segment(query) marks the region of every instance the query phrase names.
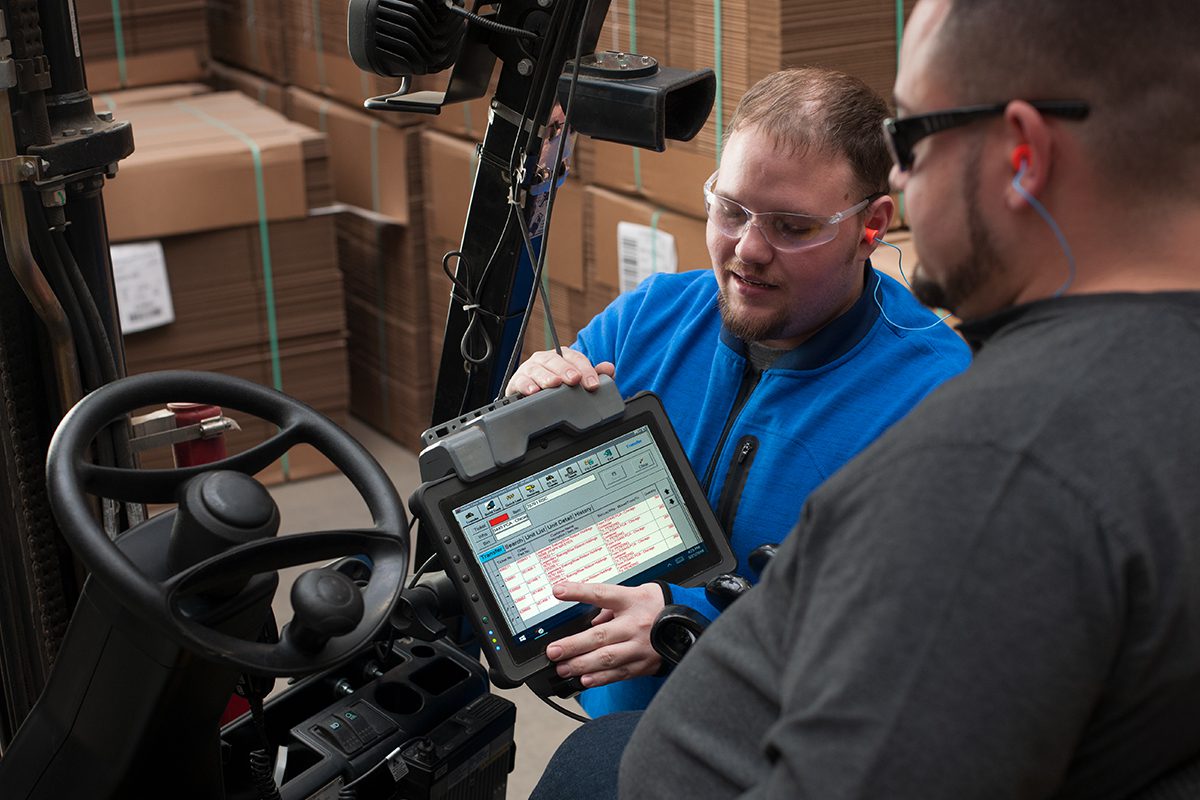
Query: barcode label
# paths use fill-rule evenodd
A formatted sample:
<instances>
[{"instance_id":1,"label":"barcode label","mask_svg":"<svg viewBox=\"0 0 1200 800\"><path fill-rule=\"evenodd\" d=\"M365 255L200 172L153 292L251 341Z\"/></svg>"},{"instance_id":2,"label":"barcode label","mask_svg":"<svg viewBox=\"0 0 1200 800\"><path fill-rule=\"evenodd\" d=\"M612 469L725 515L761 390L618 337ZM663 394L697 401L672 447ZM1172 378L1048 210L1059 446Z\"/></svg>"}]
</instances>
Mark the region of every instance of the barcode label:
<instances>
[{"instance_id":1,"label":"barcode label","mask_svg":"<svg viewBox=\"0 0 1200 800\"><path fill-rule=\"evenodd\" d=\"M634 288L653 273L660 272L673 273L677 271L678 261L674 237L670 234L651 227L629 222L619 222L617 227L620 292L625 292Z\"/></svg>"},{"instance_id":2,"label":"barcode label","mask_svg":"<svg viewBox=\"0 0 1200 800\"><path fill-rule=\"evenodd\" d=\"M165 256L160 241L111 245L111 256L120 322L123 333L128 334L168 324L175 319L166 267Z\"/></svg>"}]
</instances>

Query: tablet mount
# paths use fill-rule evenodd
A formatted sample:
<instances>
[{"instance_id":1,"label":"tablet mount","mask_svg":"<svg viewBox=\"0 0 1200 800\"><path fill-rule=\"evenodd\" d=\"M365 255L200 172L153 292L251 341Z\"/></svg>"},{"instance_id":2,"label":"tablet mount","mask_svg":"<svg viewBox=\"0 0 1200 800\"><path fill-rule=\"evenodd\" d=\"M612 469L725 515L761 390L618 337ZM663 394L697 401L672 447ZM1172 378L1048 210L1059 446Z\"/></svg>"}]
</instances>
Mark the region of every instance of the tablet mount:
<instances>
[{"instance_id":1,"label":"tablet mount","mask_svg":"<svg viewBox=\"0 0 1200 800\"><path fill-rule=\"evenodd\" d=\"M448 605L463 608L487 654L493 683L506 689L525 683L540 696L572 697L584 688L576 679L561 679L545 654L545 644L587 628L582 608L555 604L549 588L559 580L639 582L654 579L694 586L723 573L736 562L658 399L647 392L623 401L612 379L603 375L596 390L562 386L525 397L513 396L461 416L423 434L426 445L419 458L424 484L413 493L408 504L450 576L432 575L405 593L394 622L409 636L443 636L449 632L441 623ZM458 592L457 605L447 596Z\"/></svg>"},{"instance_id":2,"label":"tablet mount","mask_svg":"<svg viewBox=\"0 0 1200 800\"><path fill-rule=\"evenodd\" d=\"M578 435L624 415L626 405L611 377L601 375L599 388L590 392L580 387L562 386L527 396L511 395L426 431L421 437L425 446L418 457L422 481L428 483L452 475L465 482L477 481L525 458L532 439L551 430L565 429ZM393 624L406 635L418 638L439 638L449 632L444 622L459 600L456 583L443 572L433 573L406 592L393 618ZM577 679L561 680L551 668L524 682L539 695L569 697L583 690ZM488 674L492 684L509 690L522 685L493 668ZM410 500L410 506L418 516L419 505Z\"/></svg>"}]
</instances>

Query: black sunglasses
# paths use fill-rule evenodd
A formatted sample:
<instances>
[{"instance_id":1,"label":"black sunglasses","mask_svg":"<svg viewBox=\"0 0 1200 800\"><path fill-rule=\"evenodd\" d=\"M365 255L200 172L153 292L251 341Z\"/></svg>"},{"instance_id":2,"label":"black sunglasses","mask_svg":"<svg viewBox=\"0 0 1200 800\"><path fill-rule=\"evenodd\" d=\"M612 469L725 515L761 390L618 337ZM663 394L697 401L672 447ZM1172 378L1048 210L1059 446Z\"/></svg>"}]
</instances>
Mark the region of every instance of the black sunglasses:
<instances>
[{"instance_id":1,"label":"black sunglasses","mask_svg":"<svg viewBox=\"0 0 1200 800\"><path fill-rule=\"evenodd\" d=\"M914 160L913 148L918 141L930 135L967 124L978 119L1003 113L1011 101L1001 103L963 107L898 118L888 118L882 124L888 148L897 167L902 171L910 169ZM1044 114L1075 120L1085 119L1090 110L1088 104L1081 101L1031 101L1030 105Z\"/></svg>"}]
</instances>

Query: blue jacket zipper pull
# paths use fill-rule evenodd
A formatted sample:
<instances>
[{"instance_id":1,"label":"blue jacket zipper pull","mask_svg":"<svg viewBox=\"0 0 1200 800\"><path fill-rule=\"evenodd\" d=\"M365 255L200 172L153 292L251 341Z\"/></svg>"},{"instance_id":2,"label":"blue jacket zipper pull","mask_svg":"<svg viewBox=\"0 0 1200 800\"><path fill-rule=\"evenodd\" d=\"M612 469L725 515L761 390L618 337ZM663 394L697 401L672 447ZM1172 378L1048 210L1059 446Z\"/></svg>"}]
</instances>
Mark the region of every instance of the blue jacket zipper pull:
<instances>
[{"instance_id":1,"label":"blue jacket zipper pull","mask_svg":"<svg viewBox=\"0 0 1200 800\"><path fill-rule=\"evenodd\" d=\"M747 441L742 444L737 460L737 464L742 464L753 449L753 442Z\"/></svg>"}]
</instances>

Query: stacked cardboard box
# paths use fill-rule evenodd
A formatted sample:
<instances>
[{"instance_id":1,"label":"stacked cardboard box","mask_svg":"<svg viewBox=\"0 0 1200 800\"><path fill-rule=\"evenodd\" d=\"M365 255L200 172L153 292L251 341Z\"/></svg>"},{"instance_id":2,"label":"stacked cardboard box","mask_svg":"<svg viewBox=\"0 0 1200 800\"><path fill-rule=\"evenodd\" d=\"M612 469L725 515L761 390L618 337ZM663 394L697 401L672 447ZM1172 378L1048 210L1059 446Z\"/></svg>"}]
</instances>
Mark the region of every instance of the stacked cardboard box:
<instances>
[{"instance_id":1,"label":"stacked cardboard box","mask_svg":"<svg viewBox=\"0 0 1200 800\"><path fill-rule=\"evenodd\" d=\"M208 369L241 376L281 389L336 420L344 420L349 403L341 274L337 268L333 218L308 214L311 207L330 203L325 136L286 119L238 93L214 93L155 103L125 105L116 95L117 115L132 122L138 147L104 191L109 231L119 261L120 243L159 242L174 308L174 322L125 336L127 366L130 374L163 368ZM235 414L243 430L227 437L231 451L237 451L272 434L272 424ZM290 473L281 475L279 465L269 477L300 477L324 470L326 464L305 450L289 457ZM167 453L153 453L144 460L153 466L170 459Z\"/></svg>"},{"instance_id":2,"label":"stacked cardboard box","mask_svg":"<svg viewBox=\"0 0 1200 800\"><path fill-rule=\"evenodd\" d=\"M346 288L346 310L350 339L351 412L412 450L420 449L420 434L429 426L432 401L432 374L429 361L426 278L420 256L424 244L411 227L383 215L343 206L338 213L338 250Z\"/></svg>"},{"instance_id":3,"label":"stacked cardboard box","mask_svg":"<svg viewBox=\"0 0 1200 800\"><path fill-rule=\"evenodd\" d=\"M283 20L287 82L315 93L335 98L351 106L360 106L366 98L395 92L400 84L400 79L379 77L359 70L349 56L347 41L347 8L345 0L295 0L283 3ZM389 114L394 124L415 124L412 115Z\"/></svg>"},{"instance_id":4,"label":"stacked cardboard box","mask_svg":"<svg viewBox=\"0 0 1200 800\"><path fill-rule=\"evenodd\" d=\"M371 113L340 103L334 98L293 86L285 90L288 117L327 133L330 146L335 197L341 210L337 215L339 255L346 285L346 314L350 323L349 340L352 411L359 417L412 449L418 449L420 433L428 427L433 385L428 350L427 280L425 270L420 127L389 125L387 115Z\"/></svg>"},{"instance_id":5,"label":"stacked cardboard box","mask_svg":"<svg viewBox=\"0 0 1200 800\"><path fill-rule=\"evenodd\" d=\"M715 68L719 77L717 102L705 128L692 142L669 142L665 153L655 153L583 138L577 148L576 166L586 182L643 198L651 204L699 218L704 216L701 186L718 165L718 130L723 137L739 99L754 82L783 67L811 64L833 67L861 78L885 97L891 96L899 31L896 5L878 0L779 0L764 4L738 0L700 8L681 0L642 0L612 5L598 44L603 48L633 50L657 57L662 63L679 68ZM661 20L666 42L659 44ZM906 13L914 0L905 0Z\"/></svg>"},{"instance_id":6,"label":"stacked cardboard box","mask_svg":"<svg viewBox=\"0 0 1200 800\"><path fill-rule=\"evenodd\" d=\"M788 66L817 65L834 68L859 77L884 97L890 97L895 72L898 24L896 4L885 0L779 0L767 4L738 0L728 0L713 9L690 15L690 27L687 19L671 18L671 36L684 35L695 49L697 63L719 69L718 104L720 115L715 114L693 144L701 152L715 156L719 149L718 136L726 129L739 97L758 80L772 72Z\"/></svg>"},{"instance_id":7,"label":"stacked cardboard box","mask_svg":"<svg viewBox=\"0 0 1200 800\"><path fill-rule=\"evenodd\" d=\"M208 21L212 37L212 55L215 60L264 76L276 84L287 83L285 42L284 7L292 4L283 0L207 0Z\"/></svg>"},{"instance_id":8,"label":"stacked cardboard box","mask_svg":"<svg viewBox=\"0 0 1200 800\"><path fill-rule=\"evenodd\" d=\"M271 79L223 62L214 61L209 64L209 81L214 88L221 91L237 91L253 99L258 103L281 113L286 113L285 87Z\"/></svg>"},{"instance_id":9,"label":"stacked cardboard box","mask_svg":"<svg viewBox=\"0 0 1200 800\"><path fill-rule=\"evenodd\" d=\"M94 92L149 85L198 80L203 77L208 45L204 0L76 0L75 11L90 90Z\"/></svg>"},{"instance_id":10,"label":"stacked cardboard box","mask_svg":"<svg viewBox=\"0 0 1200 800\"><path fill-rule=\"evenodd\" d=\"M413 208L419 205L411 191L411 177L419 173L419 127L397 127L387 124L387 113L369 113L295 87L286 89L286 112L289 118L328 134L335 197L337 201L385 215L403 224L409 224Z\"/></svg>"}]
</instances>

